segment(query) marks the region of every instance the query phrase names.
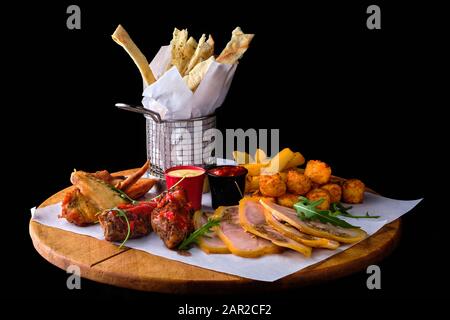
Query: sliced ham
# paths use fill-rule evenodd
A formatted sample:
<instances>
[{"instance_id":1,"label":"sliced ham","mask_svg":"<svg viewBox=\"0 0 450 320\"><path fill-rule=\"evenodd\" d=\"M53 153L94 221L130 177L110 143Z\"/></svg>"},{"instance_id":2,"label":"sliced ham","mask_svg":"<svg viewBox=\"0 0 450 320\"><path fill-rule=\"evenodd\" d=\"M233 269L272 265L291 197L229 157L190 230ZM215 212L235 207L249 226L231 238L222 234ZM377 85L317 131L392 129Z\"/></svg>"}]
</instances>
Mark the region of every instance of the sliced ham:
<instances>
[{"instance_id":1,"label":"sliced ham","mask_svg":"<svg viewBox=\"0 0 450 320\"><path fill-rule=\"evenodd\" d=\"M268 224L270 225L279 232L289 238L290 238L307 246L312 247L332 249L333 250L339 248L339 242L325 238L318 237L306 234L287 224L278 219L268 210L264 210L265 217Z\"/></svg>"},{"instance_id":2,"label":"sliced ham","mask_svg":"<svg viewBox=\"0 0 450 320\"><path fill-rule=\"evenodd\" d=\"M279 246L291 249L301 253L307 257L311 255L312 250L311 248L284 235L268 224L265 218L264 207L259 202L247 199L241 199L239 206L239 219L240 223L245 230L256 235L266 239Z\"/></svg>"},{"instance_id":3,"label":"sliced ham","mask_svg":"<svg viewBox=\"0 0 450 320\"><path fill-rule=\"evenodd\" d=\"M200 248L200 249L209 254L213 253L214 254L226 254L230 253L230 251L223 241L220 239L216 233L212 231L204 235L198 239L197 244ZM197 229L204 225L207 222L209 215L199 210L200 211L195 212L193 219L195 229Z\"/></svg>"},{"instance_id":4,"label":"sliced ham","mask_svg":"<svg viewBox=\"0 0 450 320\"><path fill-rule=\"evenodd\" d=\"M216 211L214 215L215 218L222 218L219 226L215 227L215 231L219 237L233 254L244 257L258 257L266 254L277 253L281 251L280 247L276 246L272 242L254 235L245 231L239 223L239 206L232 206L230 207L219 207Z\"/></svg>"},{"instance_id":5,"label":"sliced ham","mask_svg":"<svg viewBox=\"0 0 450 320\"><path fill-rule=\"evenodd\" d=\"M286 222L300 231L307 234L319 237L322 237L344 243L355 243L361 241L367 236L366 232L358 228L344 228L328 224L313 220L306 220L304 221L299 218L295 210L269 202L261 199L260 202L265 208L271 212L274 217L281 221Z\"/></svg>"}]
</instances>

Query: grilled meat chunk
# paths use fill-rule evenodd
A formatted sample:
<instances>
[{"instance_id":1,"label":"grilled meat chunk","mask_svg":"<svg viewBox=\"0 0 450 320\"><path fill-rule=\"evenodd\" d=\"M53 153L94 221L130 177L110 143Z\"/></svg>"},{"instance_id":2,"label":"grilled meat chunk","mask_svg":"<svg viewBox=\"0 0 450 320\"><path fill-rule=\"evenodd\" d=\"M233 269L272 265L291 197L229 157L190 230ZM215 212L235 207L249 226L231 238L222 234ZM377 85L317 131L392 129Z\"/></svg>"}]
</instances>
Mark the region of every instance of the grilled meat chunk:
<instances>
[{"instance_id":1,"label":"grilled meat chunk","mask_svg":"<svg viewBox=\"0 0 450 320\"><path fill-rule=\"evenodd\" d=\"M156 200L158 203L156 209L152 211L151 218L151 224L153 229L160 237L168 248L173 249L177 247L194 229L192 218L193 211L188 201L186 192L180 187L176 187L167 191Z\"/></svg>"},{"instance_id":2,"label":"grilled meat chunk","mask_svg":"<svg viewBox=\"0 0 450 320\"><path fill-rule=\"evenodd\" d=\"M97 217L103 230L106 241L123 241L126 239L128 232L128 223L130 227L130 232L129 239L141 237L147 235L152 231L151 224L151 213L156 206L156 202L141 202L137 204L127 204L119 205L118 209L109 209L104 211ZM121 212L125 213L127 219L119 214Z\"/></svg>"}]
</instances>

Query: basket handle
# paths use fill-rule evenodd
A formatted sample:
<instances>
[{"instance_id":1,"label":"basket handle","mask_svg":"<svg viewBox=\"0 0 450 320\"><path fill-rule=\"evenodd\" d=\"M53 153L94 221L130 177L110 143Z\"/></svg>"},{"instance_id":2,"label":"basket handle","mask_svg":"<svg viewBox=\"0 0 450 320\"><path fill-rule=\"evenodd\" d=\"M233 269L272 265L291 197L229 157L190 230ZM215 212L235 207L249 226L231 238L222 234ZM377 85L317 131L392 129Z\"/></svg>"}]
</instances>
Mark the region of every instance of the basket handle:
<instances>
[{"instance_id":1,"label":"basket handle","mask_svg":"<svg viewBox=\"0 0 450 320\"><path fill-rule=\"evenodd\" d=\"M161 118L159 114L153 111L143 108L145 107L139 106L133 106L123 103L116 103L115 106L120 109L137 113L149 115L155 122L160 123L162 122Z\"/></svg>"}]
</instances>

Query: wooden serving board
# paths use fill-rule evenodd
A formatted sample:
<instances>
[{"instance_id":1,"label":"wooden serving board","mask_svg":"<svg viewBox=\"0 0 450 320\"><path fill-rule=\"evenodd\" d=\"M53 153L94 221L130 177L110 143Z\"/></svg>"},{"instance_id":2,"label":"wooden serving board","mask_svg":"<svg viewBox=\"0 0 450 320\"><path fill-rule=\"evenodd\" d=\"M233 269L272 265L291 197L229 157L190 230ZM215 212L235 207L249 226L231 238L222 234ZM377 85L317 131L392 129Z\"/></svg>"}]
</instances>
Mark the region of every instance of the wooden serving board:
<instances>
[{"instance_id":1,"label":"wooden serving board","mask_svg":"<svg viewBox=\"0 0 450 320\"><path fill-rule=\"evenodd\" d=\"M341 253L337 254L322 262L304 269L274 282L263 282L251 280L190 265L160 257L138 250L126 248L119 249L116 245L109 242L43 225L34 221L30 221L29 230L34 247L46 260L62 269L66 270L69 265L79 265L83 277L102 283L133 289L157 292L172 293L212 293L266 291L279 290L307 285L339 278L365 269L368 265L376 263L388 255L395 247L400 237L401 223L399 219L384 227L372 236ZM42 207L62 201L67 188L53 195L39 206ZM137 169L121 171L117 174L127 175Z\"/></svg>"}]
</instances>

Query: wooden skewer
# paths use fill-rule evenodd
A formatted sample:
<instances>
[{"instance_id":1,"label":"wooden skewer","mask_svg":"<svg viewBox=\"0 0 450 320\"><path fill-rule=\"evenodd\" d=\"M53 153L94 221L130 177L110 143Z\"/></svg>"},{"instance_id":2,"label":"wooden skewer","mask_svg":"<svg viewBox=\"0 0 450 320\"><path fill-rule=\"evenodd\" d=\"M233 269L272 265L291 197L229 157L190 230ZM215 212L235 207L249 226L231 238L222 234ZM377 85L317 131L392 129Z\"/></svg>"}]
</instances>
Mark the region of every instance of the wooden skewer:
<instances>
[{"instance_id":1,"label":"wooden skewer","mask_svg":"<svg viewBox=\"0 0 450 320\"><path fill-rule=\"evenodd\" d=\"M149 85L156 81L154 76L149 66L148 61L144 55L141 51L132 40L126 30L119 24L115 31L112 35L112 39L117 43L122 46L125 50L131 57L138 68L143 79L146 85Z\"/></svg>"}]
</instances>

